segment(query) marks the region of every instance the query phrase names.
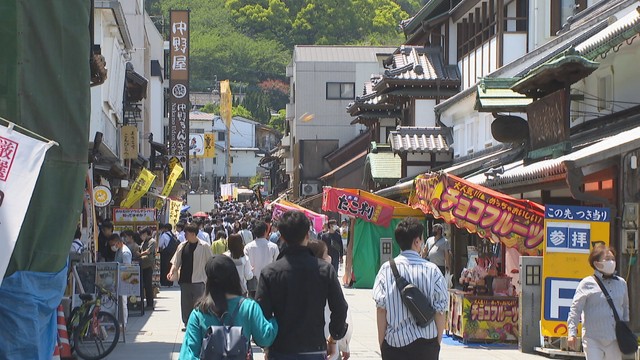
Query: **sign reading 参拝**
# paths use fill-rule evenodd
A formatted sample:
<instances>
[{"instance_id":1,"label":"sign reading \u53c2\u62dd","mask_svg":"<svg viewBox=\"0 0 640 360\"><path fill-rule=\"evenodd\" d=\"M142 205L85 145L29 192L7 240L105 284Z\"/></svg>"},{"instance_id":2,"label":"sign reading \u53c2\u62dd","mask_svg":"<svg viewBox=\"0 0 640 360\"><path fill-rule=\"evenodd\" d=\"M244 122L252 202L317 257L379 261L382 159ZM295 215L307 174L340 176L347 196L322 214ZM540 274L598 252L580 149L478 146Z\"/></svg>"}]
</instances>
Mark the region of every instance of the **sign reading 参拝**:
<instances>
[{"instance_id":1,"label":"sign reading \u53c2\u62dd","mask_svg":"<svg viewBox=\"0 0 640 360\"><path fill-rule=\"evenodd\" d=\"M543 265L543 300L541 326L542 335L556 337L567 336L568 329L566 323L574 294L581 279L594 273L588 262L588 256L594 245L598 243L609 245L609 233L611 214L610 209L578 206L554 205L546 205L545 209L544 230L545 235Z\"/></svg>"},{"instance_id":2,"label":"sign reading \u53c2\u62dd","mask_svg":"<svg viewBox=\"0 0 640 360\"><path fill-rule=\"evenodd\" d=\"M189 50L190 44L189 31L189 10L170 10L170 16L169 33L170 39L170 83L169 93L170 97L169 120L169 154L178 158L182 164L183 169L187 169L189 152L188 151L189 123Z\"/></svg>"}]
</instances>

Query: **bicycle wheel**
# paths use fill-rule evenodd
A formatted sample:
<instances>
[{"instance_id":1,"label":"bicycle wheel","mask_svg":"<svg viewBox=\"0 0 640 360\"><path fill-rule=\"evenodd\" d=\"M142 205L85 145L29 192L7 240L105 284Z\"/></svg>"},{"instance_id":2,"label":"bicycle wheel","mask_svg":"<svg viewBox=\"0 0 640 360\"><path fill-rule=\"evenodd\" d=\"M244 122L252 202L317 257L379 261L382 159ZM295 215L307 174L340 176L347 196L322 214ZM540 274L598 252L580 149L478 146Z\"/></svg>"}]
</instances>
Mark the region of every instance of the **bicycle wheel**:
<instances>
[{"instance_id":1,"label":"bicycle wheel","mask_svg":"<svg viewBox=\"0 0 640 360\"><path fill-rule=\"evenodd\" d=\"M74 344L74 348L78 356L86 360L98 360L103 358L113 351L119 341L120 328L118 320L111 314L102 311L97 314L96 320L98 324L94 323L94 318L90 316L82 320L79 326L76 327L73 334Z\"/></svg>"}]
</instances>

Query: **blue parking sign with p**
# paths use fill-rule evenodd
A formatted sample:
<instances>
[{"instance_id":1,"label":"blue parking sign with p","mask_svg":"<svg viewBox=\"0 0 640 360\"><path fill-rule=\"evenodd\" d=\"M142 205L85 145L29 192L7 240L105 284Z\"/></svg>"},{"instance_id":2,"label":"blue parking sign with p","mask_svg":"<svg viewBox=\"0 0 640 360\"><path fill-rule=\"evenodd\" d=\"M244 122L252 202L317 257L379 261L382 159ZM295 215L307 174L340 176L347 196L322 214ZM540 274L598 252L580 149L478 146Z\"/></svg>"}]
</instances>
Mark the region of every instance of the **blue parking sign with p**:
<instances>
[{"instance_id":1,"label":"blue parking sign with p","mask_svg":"<svg viewBox=\"0 0 640 360\"><path fill-rule=\"evenodd\" d=\"M544 318L545 320L566 321L569 313L572 300L580 280L568 278L557 278L549 277L545 279L545 285Z\"/></svg>"}]
</instances>

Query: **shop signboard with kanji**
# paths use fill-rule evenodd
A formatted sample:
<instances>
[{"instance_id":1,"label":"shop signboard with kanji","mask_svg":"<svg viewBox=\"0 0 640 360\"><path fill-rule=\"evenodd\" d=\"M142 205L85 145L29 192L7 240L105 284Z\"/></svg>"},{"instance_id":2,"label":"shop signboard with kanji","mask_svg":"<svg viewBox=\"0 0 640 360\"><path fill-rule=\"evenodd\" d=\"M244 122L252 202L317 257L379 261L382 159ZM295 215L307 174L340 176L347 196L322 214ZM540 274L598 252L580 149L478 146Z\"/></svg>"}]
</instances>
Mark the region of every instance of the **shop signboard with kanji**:
<instances>
[{"instance_id":1,"label":"shop signboard with kanji","mask_svg":"<svg viewBox=\"0 0 640 360\"><path fill-rule=\"evenodd\" d=\"M582 278L593 274L593 270L588 263L588 257L591 250L596 244L600 243L609 246L611 212L609 208L559 205L546 205L545 209L544 230L543 285L542 294L543 302L541 318L541 331L543 336L560 337L567 336L568 330L566 323L571 303L577 287Z\"/></svg>"},{"instance_id":2,"label":"shop signboard with kanji","mask_svg":"<svg viewBox=\"0 0 640 360\"><path fill-rule=\"evenodd\" d=\"M417 177L415 181L414 190L409 199L409 205L432 215L460 228L497 243L500 242L511 248L516 248L522 255L538 255L542 252L544 211L542 206L527 200L518 199L472 183L449 174L441 173L436 173Z\"/></svg>"},{"instance_id":3,"label":"shop signboard with kanji","mask_svg":"<svg viewBox=\"0 0 640 360\"><path fill-rule=\"evenodd\" d=\"M153 208L141 208L137 209L117 208L113 208L113 222L151 222L155 221L156 215L156 210Z\"/></svg>"},{"instance_id":4,"label":"shop signboard with kanji","mask_svg":"<svg viewBox=\"0 0 640 360\"><path fill-rule=\"evenodd\" d=\"M322 211L332 211L362 219L365 221L373 223L384 227L388 227L393 217L394 207L380 203L374 200L360 196L355 193L349 192L334 188L325 188L323 192L323 200Z\"/></svg>"},{"instance_id":5,"label":"shop signboard with kanji","mask_svg":"<svg viewBox=\"0 0 640 360\"><path fill-rule=\"evenodd\" d=\"M464 342L469 341L517 341L519 336L518 322L519 318L519 308L518 298L514 297L504 297L504 298L481 296L465 295L461 293L452 293L450 298L451 304L448 315L449 331L456 336L460 337Z\"/></svg>"},{"instance_id":6,"label":"shop signboard with kanji","mask_svg":"<svg viewBox=\"0 0 640 360\"><path fill-rule=\"evenodd\" d=\"M170 41L170 69L169 94L170 98L169 119L169 154L171 158L175 157L179 160L183 168L187 169L189 153L188 148L189 126L189 73L190 67L189 58L190 40L189 17L189 10L170 10L170 17L169 31Z\"/></svg>"}]
</instances>

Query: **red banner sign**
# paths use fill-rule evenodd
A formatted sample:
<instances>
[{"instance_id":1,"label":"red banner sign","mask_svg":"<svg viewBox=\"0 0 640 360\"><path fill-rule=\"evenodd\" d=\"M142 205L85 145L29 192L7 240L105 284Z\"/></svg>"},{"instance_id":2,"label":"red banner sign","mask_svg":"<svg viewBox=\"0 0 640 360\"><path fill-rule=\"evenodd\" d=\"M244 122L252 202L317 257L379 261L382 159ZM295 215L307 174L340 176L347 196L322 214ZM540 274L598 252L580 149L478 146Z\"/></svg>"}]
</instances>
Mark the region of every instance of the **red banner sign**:
<instances>
[{"instance_id":1,"label":"red banner sign","mask_svg":"<svg viewBox=\"0 0 640 360\"><path fill-rule=\"evenodd\" d=\"M360 218L368 222L385 227L389 227L395 209L391 206L377 202L373 200L359 196L356 194L333 188L325 188L323 194L323 203L322 207L323 211L331 211Z\"/></svg>"},{"instance_id":2,"label":"red banner sign","mask_svg":"<svg viewBox=\"0 0 640 360\"><path fill-rule=\"evenodd\" d=\"M536 255L541 253L544 231L544 207L528 200L520 200L447 174L434 174L416 178L414 190L409 200L409 204L414 208L419 209L458 227L473 233L477 233L480 237L503 243L508 247L516 247L521 254Z\"/></svg>"}]
</instances>

